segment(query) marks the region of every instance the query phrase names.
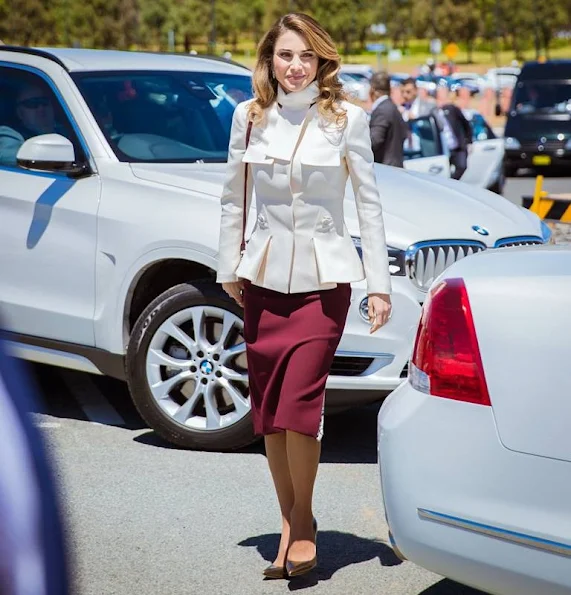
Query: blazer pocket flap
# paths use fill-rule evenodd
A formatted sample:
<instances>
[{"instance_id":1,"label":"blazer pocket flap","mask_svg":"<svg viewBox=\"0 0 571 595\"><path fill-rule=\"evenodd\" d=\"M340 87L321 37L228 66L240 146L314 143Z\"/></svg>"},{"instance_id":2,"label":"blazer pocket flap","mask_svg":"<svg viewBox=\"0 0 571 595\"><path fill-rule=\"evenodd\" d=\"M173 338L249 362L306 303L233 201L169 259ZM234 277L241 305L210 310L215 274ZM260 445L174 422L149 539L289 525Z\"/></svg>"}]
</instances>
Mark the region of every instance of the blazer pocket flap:
<instances>
[{"instance_id":1,"label":"blazer pocket flap","mask_svg":"<svg viewBox=\"0 0 571 595\"><path fill-rule=\"evenodd\" d=\"M250 144L244 154L242 161L246 163L265 164L271 164L275 161L273 158L266 155L265 145L260 143L256 143L254 144Z\"/></svg>"},{"instance_id":2,"label":"blazer pocket flap","mask_svg":"<svg viewBox=\"0 0 571 595\"><path fill-rule=\"evenodd\" d=\"M304 147L303 151L300 151L300 160L302 164L317 167L338 167L341 161L339 148L332 145L328 146L323 146L316 145Z\"/></svg>"},{"instance_id":3,"label":"blazer pocket flap","mask_svg":"<svg viewBox=\"0 0 571 595\"><path fill-rule=\"evenodd\" d=\"M319 278L322 283L333 282L349 282L365 279L363 265L351 240L346 238L320 235L312 238L317 266L319 274Z\"/></svg>"},{"instance_id":4,"label":"blazer pocket flap","mask_svg":"<svg viewBox=\"0 0 571 595\"><path fill-rule=\"evenodd\" d=\"M254 233L248 242L244 253L236 271L237 276L254 280L256 279L266 256L269 251L272 236L263 234Z\"/></svg>"}]
</instances>

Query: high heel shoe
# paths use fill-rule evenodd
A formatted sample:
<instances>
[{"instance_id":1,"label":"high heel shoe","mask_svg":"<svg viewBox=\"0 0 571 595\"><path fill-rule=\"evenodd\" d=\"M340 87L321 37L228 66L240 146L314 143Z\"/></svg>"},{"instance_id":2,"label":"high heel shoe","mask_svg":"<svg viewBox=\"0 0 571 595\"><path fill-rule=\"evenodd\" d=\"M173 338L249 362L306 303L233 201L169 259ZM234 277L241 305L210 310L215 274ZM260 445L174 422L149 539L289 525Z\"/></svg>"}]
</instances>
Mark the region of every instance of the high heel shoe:
<instances>
[{"instance_id":1,"label":"high heel shoe","mask_svg":"<svg viewBox=\"0 0 571 595\"><path fill-rule=\"evenodd\" d=\"M266 578L273 579L283 579L287 578L287 574L286 567L277 565L271 564L263 570L263 574Z\"/></svg>"},{"instance_id":2,"label":"high heel shoe","mask_svg":"<svg viewBox=\"0 0 571 595\"><path fill-rule=\"evenodd\" d=\"M291 578L305 574L309 572L316 567L317 563L317 554L311 560L299 562L293 562L286 559L285 571L287 572L287 577ZM318 528L316 519L314 517L313 521L314 537L314 541L316 545Z\"/></svg>"}]
</instances>

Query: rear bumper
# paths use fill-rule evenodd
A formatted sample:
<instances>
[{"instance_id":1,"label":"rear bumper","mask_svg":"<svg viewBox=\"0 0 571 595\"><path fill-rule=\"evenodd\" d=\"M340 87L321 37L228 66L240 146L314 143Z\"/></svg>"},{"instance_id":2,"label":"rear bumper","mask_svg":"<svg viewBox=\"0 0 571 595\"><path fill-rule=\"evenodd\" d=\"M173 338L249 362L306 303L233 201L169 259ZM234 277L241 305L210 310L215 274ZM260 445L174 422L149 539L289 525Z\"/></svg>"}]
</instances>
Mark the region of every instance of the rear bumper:
<instances>
[{"instance_id":1,"label":"rear bumper","mask_svg":"<svg viewBox=\"0 0 571 595\"><path fill-rule=\"evenodd\" d=\"M568 477L571 469L568 463L516 453L505 449L498 438L492 408L452 401L424 395L405 382L387 398L380 411L378 421L378 444L382 491L387 521L396 546L404 557L439 574L486 591L508 595L564 594L571 588L571 557L547 552L529 545L543 541L558 543L571 552L571 527ZM504 537L513 533L529 538L529 543L522 545ZM478 527L490 527L498 533L480 531Z\"/></svg>"}]
</instances>

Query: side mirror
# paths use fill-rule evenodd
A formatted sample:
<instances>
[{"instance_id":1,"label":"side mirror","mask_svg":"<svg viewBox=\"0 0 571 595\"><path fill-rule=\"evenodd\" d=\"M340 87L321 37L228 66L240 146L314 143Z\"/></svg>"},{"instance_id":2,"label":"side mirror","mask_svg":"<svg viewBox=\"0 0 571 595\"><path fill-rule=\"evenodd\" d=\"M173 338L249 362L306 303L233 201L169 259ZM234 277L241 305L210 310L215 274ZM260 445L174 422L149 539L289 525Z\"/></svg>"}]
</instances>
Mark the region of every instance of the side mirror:
<instances>
[{"instance_id":1,"label":"side mirror","mask_svg":"<svg viewBox=\"0 0 571 595\"><path fill-rule=\"evenodd\" d=\"M496 103L495 108L495 114L496 116L500 116L502 115L502 111L501 107L499 103Z\"/></svg>"},{"instance_id":2,"label":"side mirror","mask_svg":"<svg viewBox=\"0 0 571 595\"><path fill-rule=\"evenodd\" d=\"M75 159L75 152L72 142L60 134L45 134L30 138L23 143L17 154L17 162L20 167L31 170L51 172L60 172L76 177L88 173L88 169L86 165L77 163Z\"/></svg>"}]
</instances>

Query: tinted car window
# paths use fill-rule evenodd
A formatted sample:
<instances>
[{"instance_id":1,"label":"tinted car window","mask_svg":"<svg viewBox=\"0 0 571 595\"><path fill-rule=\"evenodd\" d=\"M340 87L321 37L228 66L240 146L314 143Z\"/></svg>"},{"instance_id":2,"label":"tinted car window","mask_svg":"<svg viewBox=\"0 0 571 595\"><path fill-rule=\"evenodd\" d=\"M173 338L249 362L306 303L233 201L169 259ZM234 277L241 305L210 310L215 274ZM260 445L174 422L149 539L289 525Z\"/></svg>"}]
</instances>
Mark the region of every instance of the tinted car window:
<instances>
[{"instance_id":1,"label":"tinted car window","mask_svg":"<svg viewBox=\"0 0 571 595\"><path fill-rule=\"evenodd\" d=\"M514 109L517 113L524 114L540 113L549 114L571 114L571 84L562 82L528 81L530 82L520 82L517 84L513 103Z\"/></svg>"},{"instance_id":2,"label":"tinted car window","mask_svg":"<svg viewBox=\"0 0 571 595\"><path fill-rule=\"evenodd\" d=\"M473 141L488 140L496 138L496 136L489 126L486 122L484 118L481 114L474 114L470 121L472 129L473 137Z\"/></svg>"},{"instance_id":3,"label":"tinted car window","mask_svg":"<svg viewBox=\"0 0 571 595\"><path fill-rule=\"evenodd\" d=\"M252 97L251 76L174 72L113 72L76 75L75 80L87 103L119 159L123 161L140 162L193 162L197 161L220 162L226 161L233 112L237 104Z\"/></svg>"},{"instance_id":4,"label":"tinted car window","mask_svg":"<svg viewBox=\"0 0 571 595\"><path fill-rule=\"evenodd\" d=\"M69 139L74 145L76 157L83 160L83 152L69 120L58 98L48 83L39 75L18 68L2 67L0 71L0 165L9 166L17 166L17 152L25 141L32 137L44 134L59 134Z\"/></svg>"},{"instance_id":5,"label":"tinted car window","mask_svg":"<svg viewBox=\"0 0 571 595\"><path fill-rule=\"evenodd\" d=\"M430 116L420 118L408 121L409 131L409 136L404 142L404 160L426 157L434 157L442 154L439 135L434 118Z\"/></svg>"}]
</instances>

